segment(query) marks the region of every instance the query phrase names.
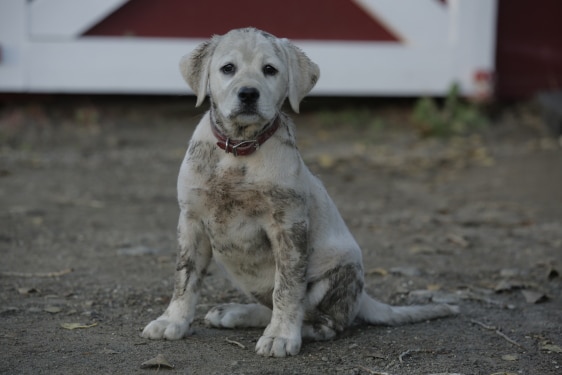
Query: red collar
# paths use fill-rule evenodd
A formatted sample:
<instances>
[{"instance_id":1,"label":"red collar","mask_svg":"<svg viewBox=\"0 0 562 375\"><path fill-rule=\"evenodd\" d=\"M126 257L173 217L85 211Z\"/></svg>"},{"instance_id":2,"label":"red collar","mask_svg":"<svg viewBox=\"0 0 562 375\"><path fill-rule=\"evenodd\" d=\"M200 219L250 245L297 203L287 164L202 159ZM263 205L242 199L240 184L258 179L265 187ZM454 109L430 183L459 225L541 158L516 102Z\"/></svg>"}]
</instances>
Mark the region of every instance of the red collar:
<instances>
[{"instance_id":1,"label":"red collar","mask_svg":"<svg viewBox=\"0 0 562 375\"><path fill-rule=\"evenodd\" d=\"M273 121L252 140L232 140L221 133L213 119L211 119L211 128L214 135L218 139L217 145L227 153L231 153L235 156L244 156L252 154L276 132L280 125L280 118L279 114Z\"/></svg>"}]
</instances>

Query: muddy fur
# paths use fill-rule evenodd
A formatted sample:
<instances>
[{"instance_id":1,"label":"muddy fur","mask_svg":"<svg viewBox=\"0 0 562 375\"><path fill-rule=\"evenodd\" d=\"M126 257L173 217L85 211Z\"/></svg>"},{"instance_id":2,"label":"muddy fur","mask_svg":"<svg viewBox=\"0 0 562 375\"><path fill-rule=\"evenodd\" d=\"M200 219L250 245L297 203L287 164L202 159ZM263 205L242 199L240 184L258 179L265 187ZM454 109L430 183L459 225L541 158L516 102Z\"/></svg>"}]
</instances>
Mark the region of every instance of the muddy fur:
<instances>
[{"instance_id":1,"label":"muddy fur","mask_svg":"<svg viewBox=\"0 0 562 375\"><path fill-rule=\"evenodd\" d=\"M319 76L318 67L299 49L288 41L251 28L232 31L223 36L215 36L180 61L182 74L198 97L199 106L208 94L211 98L211 107L194 132L178 176L178 199L181 212L178 227L179 248L173 297L164 314L146 326L141 336L153 339L179 339L189 335L201 284L212 257L237 286L260 304L229 304L214 308L205 316L208 324L218 327L265 327L264 331L255 348L259 355L281 357L298 354L303 338L318 340L331 339L357 319L374 324L400 324L450 315L457 311L454 307L443 305L393 307L372 299L364 291L361 251L322 184L306 167L295 145L294 126L289 117L279 111L286 98L297 113L301 99L312 89ZM234 140L252 140L278 116L280 124L275 134L250 155L237 157L220 149L211 130L213 122L226 138ZM249 89L256 94L250 99L241 94Z\"/></svg>"}]
</instances>

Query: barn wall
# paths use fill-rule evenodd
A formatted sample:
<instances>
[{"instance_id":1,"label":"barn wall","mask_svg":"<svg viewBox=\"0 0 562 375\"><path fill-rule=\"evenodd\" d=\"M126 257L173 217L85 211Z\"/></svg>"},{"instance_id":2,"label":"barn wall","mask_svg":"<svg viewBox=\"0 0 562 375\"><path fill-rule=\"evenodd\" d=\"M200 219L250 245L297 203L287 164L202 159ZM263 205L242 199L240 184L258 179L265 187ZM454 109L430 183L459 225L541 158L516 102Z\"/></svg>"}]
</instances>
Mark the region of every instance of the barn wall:
<instances>
[{"instance_id":1,"label":"barn wall","mask_svg":"<svg viewBox=\"0 0 562 375\"><path fill-rule=\"evenodd\" d=\"M496 67L496 95L501 98L529 98L540 90L562 90L562 0L537 0L533 2L526 0L500 0L498 13Z\"/></svg>"}]
</instances>

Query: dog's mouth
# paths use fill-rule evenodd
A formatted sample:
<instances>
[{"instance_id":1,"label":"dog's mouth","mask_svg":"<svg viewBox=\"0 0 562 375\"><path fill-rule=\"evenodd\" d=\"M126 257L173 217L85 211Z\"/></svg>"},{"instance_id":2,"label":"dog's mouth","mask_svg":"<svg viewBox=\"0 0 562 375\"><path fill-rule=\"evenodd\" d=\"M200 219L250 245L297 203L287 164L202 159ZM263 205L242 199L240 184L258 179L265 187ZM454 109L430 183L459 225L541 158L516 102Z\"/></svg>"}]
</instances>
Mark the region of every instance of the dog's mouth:
<instances>
[{"instance_id":1,"label":"dog's mouth","mask_svg":"<svg viewBox=\"0 0 562 375\"><path fill-rule=\"evenodd\" d=\"M234 120L236 117L245 116L254 116L261 117L261 115L257 108L258 107L254 104L250 104L252 105L242 105L233 111L230 117Z\"/></svg>"},{"instance_id":2,"label":"dog's mouth","mask_svg":"<svg viewBox=\"0 0 562 375\"><path fill-rule=\"evenodd\" d=\"M232 112L228 117L228 119L239 127L247 127L253 125L261 125L268 122L268 119L264 117L262 113L257 110L256 106L241 106Z\"/></svg>"},{"instance_id":3,"label":"dog's mouth","mask_svg":"<svg viewBox=\"0 0 562 375\"><path fill-rule=\"evenodd\" d=\"M270 117L258 109L257 103L240 103L222 116L216 105L212 101L211 109L214 114L215 121L217 122L226 136L235 139L252 139L271 121Z\"/></svg>"}]
</instances>

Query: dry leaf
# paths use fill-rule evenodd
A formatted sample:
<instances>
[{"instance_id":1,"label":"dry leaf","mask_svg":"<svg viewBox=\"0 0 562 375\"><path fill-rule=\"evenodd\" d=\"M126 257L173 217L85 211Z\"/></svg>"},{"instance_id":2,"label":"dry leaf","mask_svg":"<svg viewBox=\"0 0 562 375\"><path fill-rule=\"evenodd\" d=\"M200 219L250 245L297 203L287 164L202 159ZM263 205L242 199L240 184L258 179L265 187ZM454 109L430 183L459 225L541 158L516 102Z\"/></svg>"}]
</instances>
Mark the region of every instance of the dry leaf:
<instances>
[{"instance_id":1,"label":"dry leaf","mask_svg":"<svg viewBox=\"0 0 562 375\"><path fill-rule=\"evenodd\" d=\"M439 284L428 284L426 288L427 290L432 291L437 291L441 290L442 286Z\"/></svg>"},{"instance_id":2,"label":"dry leaf","mask_svg":"<svg viewBox=\"0 0 562 375\"><path fill-rule=\"evenodd\" d=\"M506 361L517 361L519 358L520 357L516 354L505 354L504 356L503 354L501 358Z\"/></svg>"},{"instance_id":3,"label":"dry leaf","mask_svg":"<svg viewBox=\"0 0 562 375\"><path fill-rule=\"evenodd\" d=\"M228 339L230 338L226 338L225 341L231 344L237 345L238 346L243 349L246 349L246 347L242 344L240 342L233 340Z\"/></svg>"},{"instance_id":4,"label":"dry leaf","mask_svg":"<svg viewBox=\"0 0 562 375\"><path fill-rule=\"evenodd\" d=\"M334 166L335 162L334 158L331 155L327 154L322 154L318 156L317 160L319 164L322 168L330 168Z\"/></svg>"},{"instance_id":5,"label":"dry leaf","mask_svg":"<svg viewBox=\"0 0 562 375\"><path fill-rule=\"evenodd\" d=\"M558 353L562 353L562 347L552 344L545 344L540 347L540 348L542 351L546 351Z\"/></svg>"},{"instance_id":6,"label":"dry leaf","mask_svg":"<svg viewBox=\"0 0 562 375\"><path fill-rule=\"evenodd\" d=\"M44 309L44 311L48 312L53 314L58 313L62 311L62 308L55 306L46 306Z\"/></svg>"},{"instance_id":7,"label":"dry leaf","mask_svg":"<svg viewBox=\"0 0 562 375\"><path fill-rule=\"evenodd\" d=\"M387 358L383 353L379 352L376 352L366 355L366 357L369 357L377 359L385 359Z\"/></svg>"},{"instance_id":8,"label":"dry leaf","mask_svg":"<svg viewBox=\"0 0 562 375\"><path fill-rule=\"evenodd\" d=\"M495 293L496 292L500 292L509 291L516 289L521 289L525 287L524 283L520 281L508 280L502 280L498 282L494 288Z\"/></svg>"},{"instance_id":9,"label":"dry leaf","mask_svg":"<svg viewBox=\"0 0 562 375\"><path fill-rule=\"evenodd\" d=\"M388 271L382 268L373 268L371 269L366 271L367 276L368 275L372 275L385 276L388 274Z\"/></svg>"},{"instance_id":10,"label":"dry leaf","mask_svg":"<svg viewBox=\"0 0 562 375\"><path fill-rule=\"evenodd\" d=\"M548 297L543 293L538 292L530 290L523 290L521 291L527 303L534 304L544 302L548 300Z\"/></svg>"},{"instance_id":11,"label":"dry leaf","mask_svg":"<svg viewBox=\"0 0 562 375\"><path fill-rule=\"evenodd\" d=\"M80 323L62 323L60 324L62 328L70 330L79 329L85 329L97 326L98 324L99 323L95 323L88 325L87 325Z\"/></svg>"},{"instance_id":12,"label":"dry leaf","mask_svg":"<svg viewBox=\"0 0 562 375\"><path fill-rule=\"evenodd\" d=\"M32 294L37 293L40 291L35 288L31 287L20 287L22 288L17 288L18 293L22 295L28 295Z\"/></svg>"},{"instance_id":13,"label":"dry leaf","mask_svg":"<svg viewBox=\"0 0 562 375\"><path fill-rule=\"evenodd\" d=\"M154 367L159 368L163 367L168 368L174 368L174 365L170 364L166 358L161 354L158 354L157 356L153 358L142 363L140 367L143 368L152 368Z\"/></svg>"},{"instance_id":14,"label":"dry leaf","mask_svg":"<svg viewBox=\"0 0 562 375\"><path fill-rule=\"evenodd\" d=\"M447 235L447 240L452 243L461 247L466 248L470 245L469 241L464 238L463 236L451 233L452 234Z\"/></svg>"}]
</instances>

